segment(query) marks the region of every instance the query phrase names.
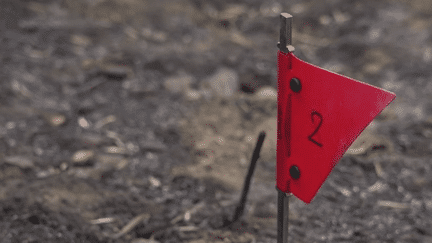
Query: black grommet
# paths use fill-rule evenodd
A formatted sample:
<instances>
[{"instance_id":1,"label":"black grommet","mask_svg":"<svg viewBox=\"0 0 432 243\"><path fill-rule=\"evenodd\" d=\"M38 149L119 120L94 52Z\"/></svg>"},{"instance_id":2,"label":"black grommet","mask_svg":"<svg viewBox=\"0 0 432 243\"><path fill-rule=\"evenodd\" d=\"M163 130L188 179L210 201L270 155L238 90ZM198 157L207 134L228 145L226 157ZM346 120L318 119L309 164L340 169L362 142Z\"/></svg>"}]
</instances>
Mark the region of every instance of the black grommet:
<instances>
[{"instance_id":1,"label":"black grommet","mask_svg":"<svg viewBox=\"0 0 432 243\"><path fill-rule=\"evenodd\" d=\"M296 78L292 78L290 82L290 86L292 90L293 91L297 93L301 90L301 85L300 80Z\"/></svg>"},{"instance_id":2,"label":"black grommet","mask_svg":"<svg viewBox=\"0 0 432 243\"><path fill-rule=\"evenodd\" d=\"M291 177L296 180L299 179L300 175L300 172L297 166L293 165L292 167L291 165L290 171L289 169Z\"/></svg>"}]
</instances>

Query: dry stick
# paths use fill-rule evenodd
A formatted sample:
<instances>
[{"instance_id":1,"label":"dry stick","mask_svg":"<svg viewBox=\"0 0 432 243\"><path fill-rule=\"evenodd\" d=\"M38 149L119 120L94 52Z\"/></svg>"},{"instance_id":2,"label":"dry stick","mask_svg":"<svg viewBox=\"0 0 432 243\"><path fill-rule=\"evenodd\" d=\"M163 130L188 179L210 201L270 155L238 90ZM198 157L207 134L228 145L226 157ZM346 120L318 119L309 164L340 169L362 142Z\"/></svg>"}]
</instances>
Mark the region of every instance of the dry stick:
<instances>
[{"instance_id":1,"label":"dry stick","mask_svg":"<svg viewBox=\"0 0 432 243\"><path fill-rule=\"evenodd\" d=\"M252 176L255 169L257 160L258 160L260 151L266 134L263 130L259 135L258 140L256 144L251 161L251 162L248 173L246 177L242 194L241 198L235 212L234 216L231 222L232 223L236 221L242 216L244 209L247 196L249 189Z\"/></svg>"},{"instance_id":2,"label":"dry stick","mask_svg":"<svg viewBox=\"0 0 432 243\"><path fill-rule=\"evenodd\" d=\"M144 220L149 219L150 217L150 215L146 213L142 213L144 214L141 214L132 219L128 224L121 229L121 231L111 236L111 238L116 239L120 238L121 237L130 231L136 226Z\"/></svg>"}]
</instances>

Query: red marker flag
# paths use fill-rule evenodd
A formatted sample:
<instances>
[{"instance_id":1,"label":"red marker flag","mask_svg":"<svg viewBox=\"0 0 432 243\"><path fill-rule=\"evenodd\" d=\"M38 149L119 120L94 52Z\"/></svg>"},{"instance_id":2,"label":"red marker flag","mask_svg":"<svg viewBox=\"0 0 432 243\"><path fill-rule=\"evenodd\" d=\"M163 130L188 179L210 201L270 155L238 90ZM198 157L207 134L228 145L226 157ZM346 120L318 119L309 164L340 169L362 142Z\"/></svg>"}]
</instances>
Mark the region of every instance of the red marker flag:
<instances>
[{"instance_id":1,"label":"red marker flag","mask_svg":"<svg viewBox=\"0 0 432 243\"><path fill-rule=\"evenodd\" d=\"M395 94L387 91L323 69L298 59L292 52L285 53L278 50L278 100L277 171L276 175L277 187L280 191L293 194L306 203L310 203L313 198L339 160L354 141L372 120L388 105L395 99Z\"/></svg>"}]
</instances>

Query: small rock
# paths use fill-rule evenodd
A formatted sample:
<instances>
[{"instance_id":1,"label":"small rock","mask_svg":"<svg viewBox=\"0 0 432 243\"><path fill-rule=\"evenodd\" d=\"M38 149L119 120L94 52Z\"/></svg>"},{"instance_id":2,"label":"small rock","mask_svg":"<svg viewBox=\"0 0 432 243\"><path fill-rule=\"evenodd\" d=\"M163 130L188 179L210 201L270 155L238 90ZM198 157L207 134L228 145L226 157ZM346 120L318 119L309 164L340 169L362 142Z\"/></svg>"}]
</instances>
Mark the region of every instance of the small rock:
<instances>
[{"instance_id":1,"label":"small rock","mask_svg":"<svg viewBox=\"0 0 432 243\"><path fill-rule=\"evenodd\" d=\"M156 178L152 176L150 176L149 179L149 181L153 188L154 187L160 187L161 185L160 179L159 181L157 178Z\"/></svg>"},{"instance_id":2,"label":"small rock","mask_svg":"<svg viewBox=\"0 0 432 243\"><path fill-rule=\"evenodd\" d=\"M61 114L45 113L44 112L43 116L45 119L51 126L56 127L61 125L65 123L66 119L66 117L65 116Z\"/></svg>"},{"instance_id":3,"label":"small rock","mask_svg":"<svg viewBox=\"0 0 432 243\"><path fill-rule=\"evenodd\" d=\"M185 96L187 100L192 101L199 100L202 96L200 92L196 90L191 89L187 89L185 92Z\"/></svg>"},{"instance_id":4,"label":"small rock","mask_svg":"<svg viewBox=\"0 0 432 243\"><path fill-rule=\"evenodd\" d=\"M89 121L86 118L82 117L78 117L78 125L83 128L86 129L90 128L90 124L91 125Z\"/></svg>"},{"instance_id":5,"label":"small rock","mask_svg":"<svg viewBox=\"0 0 432 243\"><path fill-rule=\"evenodd\" d=\"M81 151L77 151L72 157L72 162L75 164L80 165L88 163L89 160L93 159L95 154L93 150L79 150Z\"/></svg>"},{"instance_id":6,"label":"small rock","mask_svg":"<svg viewBox=\"0 0 432 243\"><path fill-rule=\"evenodd\" d=\"M66 171L68 169L69 165L65 162L64 162L60 164L60 170L62 171Z\"/></svg>"},{"instance_id":7,"label":"small rock","mask_svg":"<svg viewBox=\"0 0 432 243\"><path fill-rule=\"evenodd\" d=\"M259 88L255 94L256 98L260 99L261 100L266 100L277 101L277 91L273 88L269 86Z\"/></svg>"},{"instance_id":8,"label":"small rock","mask_svg":"<svg viewBox=\"0 0 432 243\"><path fill-rule=\"evenodd\" d=\"M103 150L105 153L118 154L126 154L127 152L126 148L122 147L114 146L107 146L103 148Z\"/></svg>"},{"instance_id":9,"label":"small rock","mask_svg":"<svg viewBox=\"0 0 432 243\"><path fill-rule=\"evenodd\" d=\"M48 170L42 170L37 172L36 174L37 178L44 178L48 177L52 175L59 174L60 172L60 170L53 167L49 167Z\"/></svg>"},{"instance_id":10,"label":"small rock","mask_svg":"<svg viewBox=\"0 0 432 243\"><path fill-rule=\"evenodd\" d=\"M218 97L229 97L233 95L238 89L239 83L239 77L236 71L226 68L220 68L219 70L208 79L208 81L212 89Z\"/></svg>"}]
</instances>

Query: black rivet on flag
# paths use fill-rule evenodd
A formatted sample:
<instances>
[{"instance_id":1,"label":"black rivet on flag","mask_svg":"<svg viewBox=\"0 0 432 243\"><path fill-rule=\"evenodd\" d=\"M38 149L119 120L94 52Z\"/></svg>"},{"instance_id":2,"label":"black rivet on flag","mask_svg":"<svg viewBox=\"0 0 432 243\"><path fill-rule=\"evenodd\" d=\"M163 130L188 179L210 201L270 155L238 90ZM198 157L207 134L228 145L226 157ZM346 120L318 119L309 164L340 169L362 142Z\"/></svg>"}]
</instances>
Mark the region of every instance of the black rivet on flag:
<instances>
[{"instance_id":1,"label":"black rivet on flag","mask_svg":"<svg viewBox=\"0 0 432 243\"><path fill-rule=\"evenodd\" d=\"M292 167L291 165L290 171L289 169L291 177L296 180L299 179L300 175L300 172L297 166L293 165Z\"/></svg>"},{"instance_id":2,"label":"black rivet on flag","mask_svg":"<svg viewBox=\"0 0 432 243\"><path fill-rule=\"evenodd\" d=\"M295 78L292 78L290 82L290 86L292 90L293 91L297 93L300 92L301 88L301 84L299 79Z\"/></svg>"}]
</instances>

